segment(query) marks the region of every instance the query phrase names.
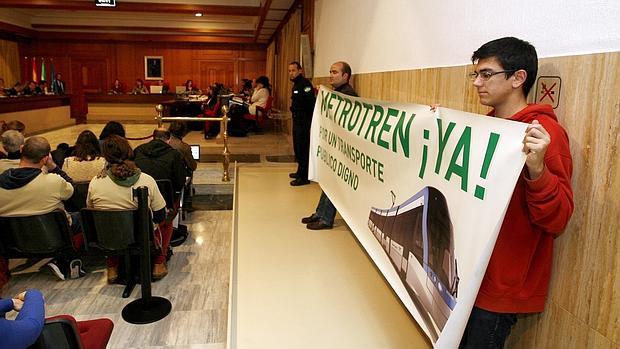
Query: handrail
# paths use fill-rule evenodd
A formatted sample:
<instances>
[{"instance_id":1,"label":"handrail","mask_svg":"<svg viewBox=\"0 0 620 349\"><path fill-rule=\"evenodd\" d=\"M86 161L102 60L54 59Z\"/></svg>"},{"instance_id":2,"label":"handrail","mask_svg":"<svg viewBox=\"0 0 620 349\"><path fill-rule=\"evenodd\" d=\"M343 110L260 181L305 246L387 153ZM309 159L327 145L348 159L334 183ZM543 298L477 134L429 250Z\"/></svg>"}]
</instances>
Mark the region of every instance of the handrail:
<instances>
[{"instance_id":1,"label":"handrail","mask_svg":"<svg viewBox=\"0 0 620 349\"><path fill-rule=\"evenodd\" d=\"M187 117L162 117L164 107L162 104L158 104L155 108L157 114L156 118L158 127L162 127L164 121L220 121L223 134L224 145L223 152L223 158L222 162L223 168L223 173L222 182L229 182L230 180L229 174L230 154L228 146L228 140L227 127L229 119L227 114L229 110L228 106L225 105L221 108L223 115L222 117L207 117L203 118Z\"/></svg>"}]
</instances>

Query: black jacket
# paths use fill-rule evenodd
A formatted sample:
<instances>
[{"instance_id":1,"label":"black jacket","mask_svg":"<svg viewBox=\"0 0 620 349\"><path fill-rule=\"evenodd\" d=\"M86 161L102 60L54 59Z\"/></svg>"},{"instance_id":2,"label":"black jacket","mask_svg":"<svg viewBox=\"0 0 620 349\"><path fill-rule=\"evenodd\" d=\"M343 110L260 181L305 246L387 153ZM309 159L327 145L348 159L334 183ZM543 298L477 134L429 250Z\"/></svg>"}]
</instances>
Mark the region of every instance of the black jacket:
<instances>
[{"instance_id":1,"label":"black jacket","mask_svg":"<svg viewBox=\"0 0 620 349\"><path fill-rule=\"evenodd\" d=\"M300 73L293 81L292 93L291 98L292 101L290 109L293 114L305 114L312 115L316 99L313 86L311 82L302 75Z\"/></svg>"},{"instance_id":2,"label":"black jacket","mask_svg":"<svg viewBox=\"0 0 620 349\"><path fill-rule=\"evenodd\" d=\"M351 85L349 83L345 83L337 88L335 88L335 91L348 95L356 97L358 97L358 95Z\"/></svg>"},{"instance_id":3,"label":"black jacket","mask_svg":"<svg viewBox=\"0 0 620 349\"><path fill-rule=\"evenodd\" d=\"M147 143L139 146L135 150L135 163L143 172L148 174L156 180L161 179L170 179L173 187L175 191L179 191L183 188L185 181L185 169L183 161L179 152L163 141L158 139L154 139Z\"/></svg>"}]
</instances>

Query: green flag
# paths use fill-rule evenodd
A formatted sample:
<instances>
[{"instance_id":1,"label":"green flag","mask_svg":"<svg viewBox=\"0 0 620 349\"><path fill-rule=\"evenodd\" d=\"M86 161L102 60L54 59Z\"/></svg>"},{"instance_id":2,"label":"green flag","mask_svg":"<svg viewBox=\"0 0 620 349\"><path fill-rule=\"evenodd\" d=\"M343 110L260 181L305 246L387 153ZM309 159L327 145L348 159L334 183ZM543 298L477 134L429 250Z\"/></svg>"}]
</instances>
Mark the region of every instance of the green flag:
<instances>
[{"instance_id":1,"label":"green flag","mask_svg":"<svg viewBox=\"0 0 620 349\"><path fill-rule=\"evenodd\" d=\"M46 77L46 73L45 64L44 58L42 58L41 67L41 81L47 81Z\"/></svg>"}]
</instances>

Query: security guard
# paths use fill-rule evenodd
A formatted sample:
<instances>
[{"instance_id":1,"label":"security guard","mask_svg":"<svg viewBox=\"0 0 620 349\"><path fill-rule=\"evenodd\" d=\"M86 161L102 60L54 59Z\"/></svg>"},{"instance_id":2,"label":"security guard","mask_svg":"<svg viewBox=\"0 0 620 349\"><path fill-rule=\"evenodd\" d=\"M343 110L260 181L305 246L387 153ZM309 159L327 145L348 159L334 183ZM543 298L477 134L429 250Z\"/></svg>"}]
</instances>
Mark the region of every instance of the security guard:
<instances>
[{"instance_id":1,"label":"security guard","mask_svg":"<svg viewBox=\"0 0 620 349\"><path fill-rule=\"evenodd\" d=\"M305 185L309 183L308 176L308 170L310 139L310 131L314 107L316 99L315 92L311 82L303 76L303 70L299 62L294 61L289 64L288 69L289 78L293 83L291 101L291 109L293 121L293 141L295 157L298 163L297 171L288 175L295 179L289 183L293 186Z\"/></svg>"}]
</instances>

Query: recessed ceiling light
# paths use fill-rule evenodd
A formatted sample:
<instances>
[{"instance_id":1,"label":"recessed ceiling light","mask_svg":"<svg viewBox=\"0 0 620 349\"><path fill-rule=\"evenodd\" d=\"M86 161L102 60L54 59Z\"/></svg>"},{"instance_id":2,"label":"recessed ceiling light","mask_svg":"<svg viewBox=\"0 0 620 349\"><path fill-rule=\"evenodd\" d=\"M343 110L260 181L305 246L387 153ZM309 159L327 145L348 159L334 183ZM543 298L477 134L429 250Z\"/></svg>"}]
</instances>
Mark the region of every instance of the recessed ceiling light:
<instances>
[{"instance_id":1,"label":"recessed ceiling light","mask_svg":"<svg viewBox=\"0 0 620 349\"><path fill-rule=\"evenodd\" d=\"M196 18L197 17L200 17L204 15L201 13L195 13Z\"/></svg>"}]
</instances>

